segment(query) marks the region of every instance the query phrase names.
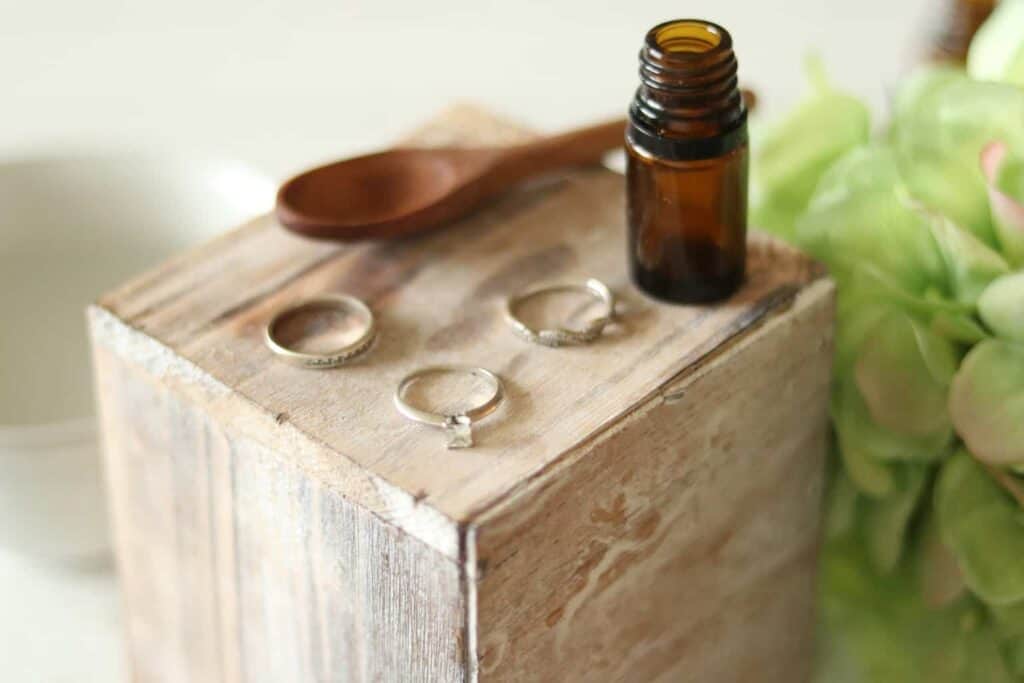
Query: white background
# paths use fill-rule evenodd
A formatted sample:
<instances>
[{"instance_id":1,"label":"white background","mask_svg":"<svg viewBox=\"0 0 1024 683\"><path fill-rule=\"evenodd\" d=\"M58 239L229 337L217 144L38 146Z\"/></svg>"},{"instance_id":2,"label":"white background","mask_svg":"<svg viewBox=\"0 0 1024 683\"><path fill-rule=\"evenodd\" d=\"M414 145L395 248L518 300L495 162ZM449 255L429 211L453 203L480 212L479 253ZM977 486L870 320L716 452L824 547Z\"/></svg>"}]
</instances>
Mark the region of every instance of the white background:
<instances>
[{"instance_id":1,"label":"white background","mask_svg":"<svg viewBox=\"0 0 1024 683\"><path fill-rule=\"evenodd\" d=\"M156 3L145 0L0 0L7 5L0 18L0 150L102 139L124 143L201 145L227 151L279 176L309 162L380 146L454 99L472 98L546 130L624 112L636 83L636 54L647 28L665 19L686 15L716 20L733 32L743 82L759 91L769 112L789 106L802 90L802 59L812 49L823 55L836 80L882 106L886 90L913 61L944 0L600 0L580 1L492 0L386 1L316 0L183 0Z\"/></svg>"},{"instance_id":2,"label":"white background","mask_svg":"<svg viewBox=\"0 0 1024 683\"><path fill-rule=\"evenodd\" d=\"M941 0L696 0L689 2L606 0L552 2L476 0L421 2L206 0L0 0L0 159L84 147L196 150L204 154L234 157L278 178L312 163L382 146L454 99L473 99L545 131L623 113L636 85L636 53L649 26L681 15L708 18L727 26L733 34L743 83L758 91L767 114L780 112L795 102L803 90L802 59L812 49L823 55L835 81L866 97L882 113L888 90L914 61L935 22ZM112 579L101 573L71 575L0 554L0 581L21 599L0 606L0 680L107 681L117 677L121 667Z\"/></svg>"}]
</instances>

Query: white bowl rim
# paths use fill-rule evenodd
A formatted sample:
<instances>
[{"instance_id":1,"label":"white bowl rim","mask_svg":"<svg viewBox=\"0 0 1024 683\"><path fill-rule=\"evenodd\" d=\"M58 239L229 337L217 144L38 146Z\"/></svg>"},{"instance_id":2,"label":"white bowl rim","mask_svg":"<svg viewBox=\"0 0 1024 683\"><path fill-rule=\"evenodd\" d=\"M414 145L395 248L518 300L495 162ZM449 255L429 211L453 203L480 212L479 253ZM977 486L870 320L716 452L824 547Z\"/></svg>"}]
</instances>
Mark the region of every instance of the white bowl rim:
<instances>
[{"instance_id":1,"label":"white bowl rim","mask_svg":"<svg viewBox=\"0 0 1024 683\"><path fill-rule=\"evenodd\" d=\"M46 143L0 148L0 167L10 167L30 163L68 163L98 161L110 163L122 163L126 161L140 161L157 164L168 161L195 164L229 164L276 185L276 178L254 164L225 150L203 145L170 146L165 144L143 145L107 140L70 140L55 145ZM80 415L34 423L0 423L0 454L56 446L96 442L98 433L95 416Z\"/></svg>"}]
</instances>

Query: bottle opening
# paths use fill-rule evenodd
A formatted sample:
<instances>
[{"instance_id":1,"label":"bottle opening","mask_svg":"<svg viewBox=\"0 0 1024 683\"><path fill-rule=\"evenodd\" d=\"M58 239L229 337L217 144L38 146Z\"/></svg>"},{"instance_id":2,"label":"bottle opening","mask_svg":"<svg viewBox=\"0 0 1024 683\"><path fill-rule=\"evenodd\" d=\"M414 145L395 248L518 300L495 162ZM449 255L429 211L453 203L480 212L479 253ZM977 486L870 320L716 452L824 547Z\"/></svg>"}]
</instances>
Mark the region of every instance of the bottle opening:
<instances>
[{"instance_id":1,"label":"bottle opening","mask_svg":"<svg viewBox=\"0 0 1024 683\"><path fill-rule=\"evenodd\" d=\"M667 21L655 26L647 32L639 57L640 84L630 110L635 143L644 147L637 136L652 135L647 146L660 144L653 138L717 138L727 133L739 135L745 116L742 98L738 89L737 71L738 67L731 36L725 28L708 20L690 18Z\"/></svg>"},{"instance_id":2,"label":"bottle opening","mask_svg":"<svg viewBox=\"0 0 1024 683\"><path fill-rule=\"evenodd\" d=\"M728 35L718 26L709 22L698 20L674 20L660 25L651 30L648 38L655 48L667 54L682 56L689 54L698 55L710 52L722 45L724 40L728 46Z\"/></svg>"}]
</instances>

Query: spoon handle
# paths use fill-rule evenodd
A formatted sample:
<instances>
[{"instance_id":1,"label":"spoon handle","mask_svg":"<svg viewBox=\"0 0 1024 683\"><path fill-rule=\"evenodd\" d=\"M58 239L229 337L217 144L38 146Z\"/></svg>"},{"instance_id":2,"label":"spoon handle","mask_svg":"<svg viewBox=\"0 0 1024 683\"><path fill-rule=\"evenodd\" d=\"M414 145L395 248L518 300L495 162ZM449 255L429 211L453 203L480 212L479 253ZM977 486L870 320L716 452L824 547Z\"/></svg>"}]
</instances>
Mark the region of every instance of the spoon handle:
<instances>
[{"instance_id":1,"label":"spoon handle","mask_svg":"<svg viewBox=\"0 0 1024 683\"><path fill-rule=\"evenodd\" d=\"M623 147L626 124L625 119L618 119L548 137L502 150L494 169L494 179L501 185L507 186L533 176L567 167L596 163L609 151Z\"/></svg>"}]
</instances>

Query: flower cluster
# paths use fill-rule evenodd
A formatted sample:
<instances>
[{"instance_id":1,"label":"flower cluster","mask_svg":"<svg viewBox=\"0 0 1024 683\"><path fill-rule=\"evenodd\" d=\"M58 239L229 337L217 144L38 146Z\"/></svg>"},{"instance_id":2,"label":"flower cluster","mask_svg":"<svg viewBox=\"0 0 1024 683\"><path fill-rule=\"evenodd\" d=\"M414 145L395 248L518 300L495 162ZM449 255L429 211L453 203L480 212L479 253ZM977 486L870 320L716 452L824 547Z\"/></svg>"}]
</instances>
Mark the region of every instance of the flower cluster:
<instances>
[{"instance_id":1,"label":"flower cluster","mask_svg":"<svg viewBox=\"0 0 1024 683\"><path fill-rule=\"evenodd\" d=\"M1024 366L1024 0L1006 0L974 38L966 68L930 67L910 76L898 90L886 132L873 136L867 107L827 83L818 64L811 64L813 94L784 120L754 137L756 198L752 222L800 246L827 264L839 286L832 405L834 440L821 582L822 648L820 667L822 680L905 681L1024 681Z\"/></svg>"}]
</instances>

